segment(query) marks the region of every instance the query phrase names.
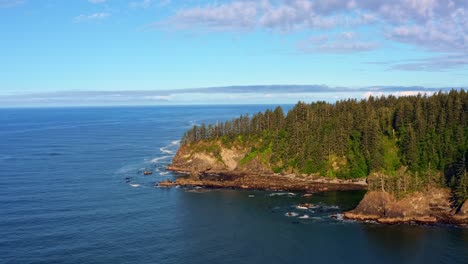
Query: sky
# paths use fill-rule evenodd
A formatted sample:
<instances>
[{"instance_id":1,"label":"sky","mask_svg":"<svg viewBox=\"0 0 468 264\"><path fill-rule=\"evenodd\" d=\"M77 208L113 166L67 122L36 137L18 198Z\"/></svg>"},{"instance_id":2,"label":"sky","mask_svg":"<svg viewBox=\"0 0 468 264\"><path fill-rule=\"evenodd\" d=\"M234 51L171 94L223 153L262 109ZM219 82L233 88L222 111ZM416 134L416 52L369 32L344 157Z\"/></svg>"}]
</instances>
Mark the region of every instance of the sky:
<instances>
[{"instance_id":1,"label":"sky","mask_svg":"<svg viewBox=\"0 0 468 264\"><path fill-rule=\"evenodd\" d=\"M382 94L383 87L401 87L390 92L407 95L418 91L429 92L450 88L468 87L468 0L334 0L324 1L302 0L237 0L213 1L191 0L0 0L0 106L137 104L243 103L290 103L301 99L312 100L330 100L346 96L361 97L371 94ZM323 90L296 91L295 85L323 86ZM258 90L260 86L278 85L283 92ZM220 89L226 86L247 87L242 93ZM185 92L182 88L218 88Z\"/></svg>"}]
</instances>

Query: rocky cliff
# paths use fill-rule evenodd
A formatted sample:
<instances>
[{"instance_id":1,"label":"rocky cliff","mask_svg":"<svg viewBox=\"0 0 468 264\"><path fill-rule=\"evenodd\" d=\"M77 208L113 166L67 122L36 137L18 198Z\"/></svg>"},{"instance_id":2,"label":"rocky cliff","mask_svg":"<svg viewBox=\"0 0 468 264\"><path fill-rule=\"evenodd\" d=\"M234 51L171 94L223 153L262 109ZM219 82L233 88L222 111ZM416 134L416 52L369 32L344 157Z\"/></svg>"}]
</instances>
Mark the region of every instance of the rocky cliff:
<instances>
[{"instance_id":1,"label":"rocky cliff","mask_svg":"<svg viewBox=\"0 0 468 264\"><path fill-rule=\"evenodd\" d=\"M219 142L214 142L199 142L191 144L183 145L180 147L171 164L168 168L170 170L189 173L193 174L227 172L234 173L265 173L267 174L272 172L268 165L258 157L247 158L251 150L237 146L226 147Z\"/></svg>"},{"instance_id":2,"label":"rocky cliff","mask_svg":"<svg viewBox=\"0 0 468 264\"><path fill-rule=\"evenodd\" d=\"M300 191L315 192L337 190L360 190L365 189L367 185L365 179L355 180L344 180L321 178L316 177L316 175L302 175L291 173L274 173L270 167L268 162L269 158L266 153L254 153L249 149L233 145L229 147L221 144L221 142L197 142L197 143L182 145L179 149L173 160L171 165L166 168L169 170L191 174L191 177L181 177L173 181L166 181L158 183L158 186L168 187L180 185L183 186L198 186L216 188L233 188L248 189L279 190Z\"/></svg>"}]
</instances>

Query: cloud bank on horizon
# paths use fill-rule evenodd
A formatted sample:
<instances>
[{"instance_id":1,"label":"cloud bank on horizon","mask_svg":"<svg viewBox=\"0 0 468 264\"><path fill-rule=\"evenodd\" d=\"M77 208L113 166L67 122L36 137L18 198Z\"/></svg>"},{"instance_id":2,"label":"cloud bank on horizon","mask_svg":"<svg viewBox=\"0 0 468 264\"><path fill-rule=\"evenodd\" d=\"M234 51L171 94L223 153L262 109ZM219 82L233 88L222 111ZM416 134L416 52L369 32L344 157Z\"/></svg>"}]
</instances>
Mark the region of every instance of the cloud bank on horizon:
<instances>
[{"instance_id":1,"label":"cloud bank on horizon","mask_svg":"<svg viewBox=\"0 0 468 264\"><path fill-rule=\"evenodd\" d=\"M356 88L330 87L323 85L258 85L256 86L237 86L165 90L143 91L70 91L15 95L0 96L0 107L35 107L58 106L116 106L161 105L194 105L231 104L293 104L299 101L309 102L318 101L334 102L351 98L356 99L364 99L372 96L376 97L392 95L397 97L404 96L430 95L439 92L447 92L453 89L464 89L443 87L437 88L413 87L380 86Z\"/></svg>"}]
</instances>

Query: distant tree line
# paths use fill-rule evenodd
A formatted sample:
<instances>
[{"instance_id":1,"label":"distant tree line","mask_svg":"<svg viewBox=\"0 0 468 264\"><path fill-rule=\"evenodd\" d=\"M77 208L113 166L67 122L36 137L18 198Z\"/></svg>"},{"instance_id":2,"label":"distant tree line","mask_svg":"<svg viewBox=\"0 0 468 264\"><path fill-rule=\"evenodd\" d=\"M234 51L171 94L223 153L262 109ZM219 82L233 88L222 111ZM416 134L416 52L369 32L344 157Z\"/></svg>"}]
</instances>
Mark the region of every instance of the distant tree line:
<instances>
[{"instance_id":1,"label":"distant tree line","mask_svg":"<svg viewBox=\"0 0 468 264\"><path fill-rule=\"evenodd\" d=\"M255 151L270 150L269 164L275 172L288 171L310 174L315 173L325 176L344 178L356 178L365 177L375 172L383 176L372 179L371 186L389 191L403 193L434 183L445 183L453 188L459 200L466 200L468 181L467 171L468 155L468 93L464 90L453 90L447 93L440 92L430 96L423 95L400 97L391 96L373 97L363 100L350 99L338 101L333 104L322 102L309 103L299 102L285 115L281 107L257 113L252 116L246 115L223 123L195 126L184 134L183 144L190 144L200 141L220 141L224 144L241 144L254 147Z\"/></svg>"}]
</instances>

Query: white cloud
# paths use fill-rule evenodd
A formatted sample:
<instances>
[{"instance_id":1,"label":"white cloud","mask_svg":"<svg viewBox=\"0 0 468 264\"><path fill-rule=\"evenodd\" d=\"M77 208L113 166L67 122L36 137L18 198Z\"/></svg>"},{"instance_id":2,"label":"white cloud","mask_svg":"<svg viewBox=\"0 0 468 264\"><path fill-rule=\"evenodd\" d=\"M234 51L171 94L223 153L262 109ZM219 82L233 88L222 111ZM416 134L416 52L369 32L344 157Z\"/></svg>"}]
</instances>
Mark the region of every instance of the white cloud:
<instances>
[{"instance_id":1,"label":"white cloud","mask_svg":"<svg viewBox=\"0 0 468 264\"><path fill-rule=\"evenodd\" d=\"M186 28L195 26L218 30L223 29L252 29L255 25L256 21L258 4L254 2L246 1L236 1L228 4L212 5L205 7L197 7L178 11L173 18L172 17L168 23L180 28Z\"/></svg>"},{"instance_id":2,"label":"white cloud","mask_svg":"<svg viewBox=\"0 0 468 264\"><path fill-rule=\"evenodd\" d=\"M110 14L108 13L102 12L100 13L95 13L88 15L84 15L84 14L77 16L74 18L74 22L79 23L79 22L83 22L97 20L101 20L106 18L110 16Z\"/></svg>"},{"instance_id":3,"label":"white cloud","mask_svg":"<svg viewBox=\"0 0 468 264\"><path fill-rule=\"evenodd\" d=\"M309 52L344 53L361 52L378 48L383 41L404 43L429 52L446 53L440 57L430 57L425 61L419 61L394 65L392 69L432 71L444 68L465 67L468 63L466 59L468 55L468 0L331 0L327 1L299 0L228 0L180 9L164 21L157 22L153 25L162 29L170 28L233 31L244 32L258 30L265 30L286 33L302 30L314 31L328 29L333 33L327 33L321 38L312 38L300 42L298 46L301 50ZM354 32L359 32L363 24L372 29L373 34L372 39L362 40L355 36L337 35L333 32L340 30ZM443 66L438 67L438 63Z\"/></svg>"},{"instance_id":4,"label":"white cloud","mask_svg":"<svg viewBox=\"0 0 468 264\"><path fill-rule=\"evenodd\" d=\"M300 49L305 52L313 52L336 53L347 53L369 51L377 48L379 46L376 42L360 40L358 34L354 32L349 31L338 34L318 35L312 37L305 41L301 41L299 44Z\"/></svg>"},{"instance_id":5,"label":"white cloud","mask_svg":"<svg viewBox=\"0 0 468 264\"><path fill-rule=\"evenodd\" d=\"M144 96L143 98L148 100L159 101L168 101L170 100L172 96L170 95L156 95L154 96Z\"/></svg>"},{"instance_id":6,"label":"white cloud","mask_svg":"<svg viewBox=\"0 0 468 264\"><path fill-rule=\"evenodd\" d=\"M427 48L433 50L454 52L462 49L468 53L468 0L395 0L391 1L383 0L364 0L360 1L352 0L316 1L306 0L277 1L269 0L234 0L225 2L186 8L178 11L163 24L181 28L202 28L210 30L238 30L245 31L257 29L270 29L284 32L301 29L316 29L346 27L357 27L364 24L372 24L379 30L381 34L389 39ZM390 27L382 27L383 23Z\"/></svg>"},{"instance_id":7,"label":"white cloud","mask_svg":"<svg viewBox=\"0 0 468 264\"><path fill-rule=\"evenodd\" d=\"M415 60L400 62L398 62L391 66L390 70L418 71L443 71L449 69L461 68L468 64L468 55L462 54L448 54L450 55L432 57L424 59Z\"/></svg>"}]
</instances>

